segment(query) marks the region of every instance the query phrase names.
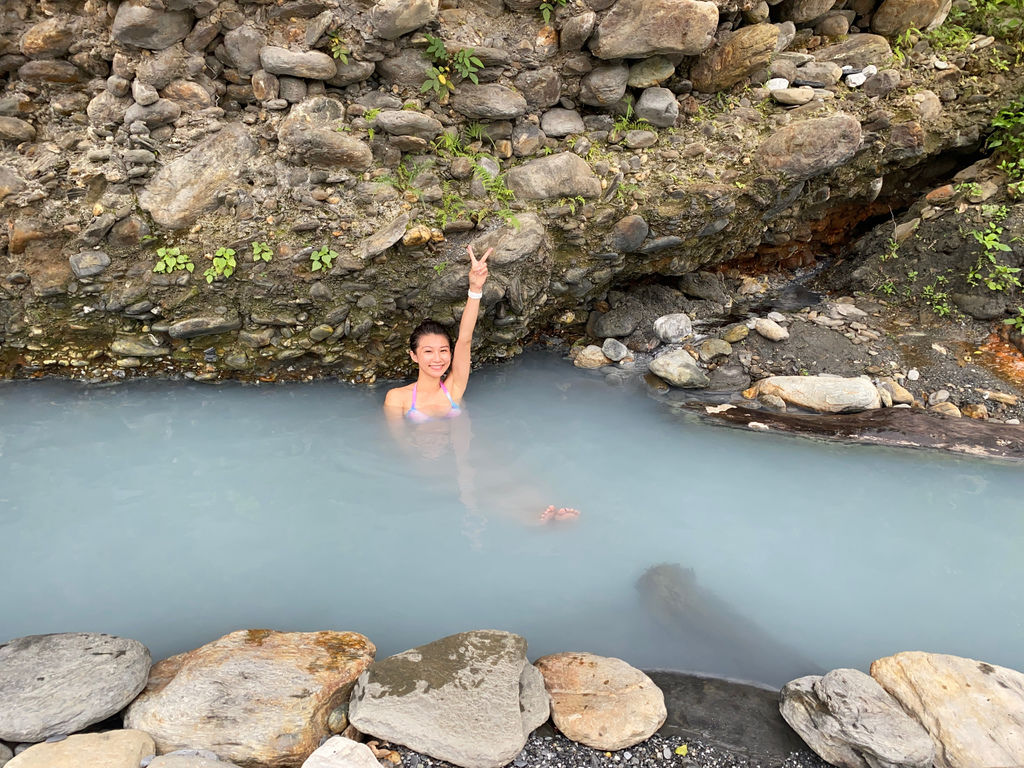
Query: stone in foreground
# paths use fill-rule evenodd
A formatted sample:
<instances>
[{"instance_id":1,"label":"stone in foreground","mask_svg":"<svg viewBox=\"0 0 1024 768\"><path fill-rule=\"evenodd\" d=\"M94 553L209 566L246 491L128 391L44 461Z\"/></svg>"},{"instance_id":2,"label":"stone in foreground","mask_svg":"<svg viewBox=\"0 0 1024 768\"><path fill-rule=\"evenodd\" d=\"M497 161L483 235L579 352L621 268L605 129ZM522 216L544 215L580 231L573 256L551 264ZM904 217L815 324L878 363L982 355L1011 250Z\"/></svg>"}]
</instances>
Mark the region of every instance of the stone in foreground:
<instances>
[{"instance_id":1,"label":"stone in foreground","mask_svg":"<svg viewBox=\"0 0 1024 768\"><path fill-rule=\"evenodd\" d=\"M539 672L526 659L526 641L520 636L496 630L480 630L450 636L379 661L360 677L350 703L349 720L358 730L466 768L497 768L510 762L522 749L530 733L547 719L550 710Z\"/></svg>"},{"instance_id":2,"label":"stone in foreground","mask_svg":"<svg viewBox=\"0 0 1024 768\"><path fill-rule=\"evenodd\" d=\"M709 386L710 382L706 374L699 366L692 356L685 350L673 350L663 354L651 361L649 368L651 372L663 379L672 385L681 388L705 388Z\"/></svg>"},{"instance_id":3,"label":"stone in foreground","mask_svg":"<svg viewBox=\"0 0 1024 768\"><path fill-rule=\"evenodd\" d=\"M345 701L355 680L370 664L376 649L365 636L351 632L284 633L266 630L245 630L232 633L199 648L167 659L153 666L147 687L126 711L125 724L153 735L160 753L192 747L206 749L238 765L271 768L299 766L330 733L328 722L330 712Z\"/></svg>"},{"instance_id":4,"label":"stone in foreground","mask_svg":"<svg viewBox=\"0 0 1024 768\"><path fill-rule=\"evenodd\" d=\"M936 744L935 768L977 768L981 766L1024 766L1024 674L1017 671L962 657L920 652L906 652L876 660L871 666L871 675L915 718L922 723Z\"/></svg>"},{"instance_id":5,"label":"stone in foreground","mask_svg":"<svg viewBox=\"0 0 1024 768\"><path fill-rule=\"evenodd\" d=\"M11 742L39 742L52 735L73 733L115 714L125 707L144 687L151 663L149 650L137 641L103 634L85 633L64 633L17 638L0 646L0 739Z\"/></svg>"},{"instance_id":6,"label":"stone in foreground","mask_svg":"<svg viewBox=\"0 0 1024 768\"><path fill-rule=\"evenodd\" d=\"M749 399L762 395L775 395L782 398L786 403L821 413L842 413L876 409L882 405L876 387L867 378L848 378L825 376L774 376L759 381L742 394Z\"/></svg>"},{"instance_id":7,"label":"stone in foreground","mask_svg":"<svg viewBox=\"0 0 1024 768\"><path fill-rule=\"evenodd\" d=\"M136 730L116 730L102 733L76 734L58 742L36 744L13 758L4 768L137 768L144 757L153 754L155 748L153 739L146 733Z\"/></svg>"},{"instance_id":8,"label":"stone in foreground","mask_svg":"<svg viewBox=\"0 0 1024 768\"><path fill-rule=\"evenodd\" d=\"M806 676L788 683L781 691L780 712L785 720L822 759L841 768L927 768L932 765L935 751L931 738L919 723L907 715L897 702L874 679L860 671L851 669L836 669L823 676Z\"/></svg>"},{"instance_id":9,"label":"stone in foreground","mask_svg":"<svg viewBox=\"0 0 1024 768\"><path fill-rule=\"evenodd\" d=\"M617 750L632 746L650 737L662 726L667 716L663 693L646 674L617 658L570 652L550 655L537 660L536 665L543 675L545 686L551 698L552 718L556 726L566 737L596 749Z\"/></svg>"},{"instance_id":10,"label":"stone in foreground","mask_svg":"<svg viewBox=\"0 0 1024 768\"><path fill-rule=\"evenodd\" d=\"M302 764L302 768L380 768L380 764L369 747L364 744L339 736L334 736L327 741L310 755L308 759Z\"/></svg>"}]
</instances>

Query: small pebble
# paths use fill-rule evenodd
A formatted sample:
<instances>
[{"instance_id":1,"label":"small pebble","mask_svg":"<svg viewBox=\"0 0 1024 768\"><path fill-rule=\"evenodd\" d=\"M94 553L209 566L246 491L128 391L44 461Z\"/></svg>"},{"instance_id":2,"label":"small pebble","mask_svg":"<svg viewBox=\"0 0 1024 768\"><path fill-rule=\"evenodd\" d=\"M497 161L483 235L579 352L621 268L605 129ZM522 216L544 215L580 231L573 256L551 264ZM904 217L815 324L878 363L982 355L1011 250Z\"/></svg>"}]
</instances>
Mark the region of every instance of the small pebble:
<instances>
[{"instance_id":1,"label":"small pebble","mask_svg":"<svg viewBox=\"0 0 1024 768\"><path fill-rule=\"evenodd\" d=\"M919 380L920 376L919 371L915 368L911 368L907 373L906 378L911 381L915 381Z\"/></svg>"}]
</instances>

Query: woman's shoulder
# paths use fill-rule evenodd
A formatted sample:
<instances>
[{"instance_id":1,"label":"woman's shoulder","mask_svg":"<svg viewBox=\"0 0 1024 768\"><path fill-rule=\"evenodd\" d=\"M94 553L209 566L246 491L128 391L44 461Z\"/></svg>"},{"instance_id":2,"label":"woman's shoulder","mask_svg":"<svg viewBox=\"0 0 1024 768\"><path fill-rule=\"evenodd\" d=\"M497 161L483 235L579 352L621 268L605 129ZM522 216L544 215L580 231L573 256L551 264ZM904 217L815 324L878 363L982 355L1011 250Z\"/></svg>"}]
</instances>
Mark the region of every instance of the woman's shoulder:
<instances>
[{"instance_id":1,"label":"woman's shoulder","mask_svg":"<svg viewBox=\"0 0 1024 768\"><path fill-rule=\"evenodd\" d=\"M388 407L398 407L407 408L411 401L411 397L413 384L392 388L387 392L384 405Z\"/></svg>"}]
</instances>

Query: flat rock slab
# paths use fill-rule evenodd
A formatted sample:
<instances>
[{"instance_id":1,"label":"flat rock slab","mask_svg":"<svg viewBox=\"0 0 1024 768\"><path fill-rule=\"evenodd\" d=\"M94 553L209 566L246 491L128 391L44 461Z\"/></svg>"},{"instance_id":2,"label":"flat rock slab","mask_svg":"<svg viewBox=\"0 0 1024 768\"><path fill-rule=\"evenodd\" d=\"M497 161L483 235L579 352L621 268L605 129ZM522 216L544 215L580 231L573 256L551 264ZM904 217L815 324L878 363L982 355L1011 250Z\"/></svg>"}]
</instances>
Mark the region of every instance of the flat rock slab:
<instances>
[{"instance_id":1,"label":"flat rock slab","mask_svg":"<svg viewBox=\"0 0 1024 768\"><path fill-rule=\"evenodd\" d=\"M905 652L877 660L871 666L871 675L915 718L922 723L936 744L936 768L977 768L981 766L1024 766L1024 674L1017 671L962 657L920 652Z\"/></svg>"},{"instance_id":2,"label":"flat rock slab","mask_svg":"<svg viewBox=\"0 0 1024 768\"><path fill-rule=\"evenodd\" d=\"M667 716L663 694L647 675L620 659L579 652L568 652L546 656L537 660L536 666L544 677L545 686L551 698L552 719L560 731L570 739L597 749L617 750L632 746L648 738L660 728Z\"/></svg>"},{"instance_id":3,"label":"flat rock slab","mask_svg":"<svg viewBox=\"0 0 1024 768\"><path fill-rule=\"evenodd\" d=\"M148 734L137 730L117 730L101 733L77 734L58 742L37 744L14 757L4 768L138 768L142 759L155 751L154 741Z\"/></svg>"},{"instance_id":4,"label":"flat rock slab","mask_svg":"<svg viewBox=\"0 0 1024 768\"><path fill-rule=\"evenodd\" d=\"M73 733L117 713L130 703L145 685L151 664L150 653L145 646L134 640L93 633L65 633L17 638L0 646L0 739L11 742L39 742L52 735Z\"/></svg>"},{"instance_id":5,"label":"flat rock slab","mask_svg":"<svg viewBox=\"0 0 1024 768\"><path fill-rule=\"evenodd\" d=\"M702 403L698 411L707 417L744 427L751 421L761 422L780 432L852 443L935 449L982 457L1024 460L1024 440L1019 426L991 423L973 419L949 419L910 409L879 409L852 414L803 414L775 413L738 406L715 414L706 415Z\"/></svg>"},{"instance_id":6,"label":"flat rock slab","mask_svg":"<svg viewBox=\"0 0 1024 768\"><path fill-rule=\"evenodd\" d=\"M494 630L480 630L451 636L376 662L359 680L350 701L349 720L358 730L466 768L498 768L510 762L522 749L530 733L549 717L548 701L539 671L526 660L526 640L514 634Z\"/></svg>"},{"instance_id":7,"label":"flat rock slab","mask_svg":"<svg viewBox=\"0 0 1024 768\"><path fill-rule=\"evenodd\" d=\"M346 700L354 682L371 662L376 649L365 636L351 632L284 633L266 630L245 630L232 633L199 648L167 659L153 666L147 687L126 711L125 724L153 735L160 753L189 748L207 749L228 761L267 768L299 766L329 734L329 713Z\"/></svg>"},{"instance_id":8,"label":"flat rock slab","mask_svg":"<svg viewBox=\"0 0 1024 768\"><path fill-rule=\"evenodd\" d=\"M821 413L838 413L876 409L881 406L880 397L876 387L869 379L822 376L773 376L759 381L750 389L744 392L745 398L772 394L781 398L787 403Z\"/></svg>"},{"instance_id":9,"label":"flat rock slab","mask_svg":"<svg viewBox=\"0 0 1024 768\"><path fill-rule=\"evenodd\" d=\"M788 683L781 691L780 712L784 718L813 750L826 761L842 768L876 768L880 766L900 766L906 768L930 768L935 754L935 747L930 736L918 722L907 715L899 703L868 675L853 669L836 669L823 676L806 676Z\"/></svg>"}]
</instances>

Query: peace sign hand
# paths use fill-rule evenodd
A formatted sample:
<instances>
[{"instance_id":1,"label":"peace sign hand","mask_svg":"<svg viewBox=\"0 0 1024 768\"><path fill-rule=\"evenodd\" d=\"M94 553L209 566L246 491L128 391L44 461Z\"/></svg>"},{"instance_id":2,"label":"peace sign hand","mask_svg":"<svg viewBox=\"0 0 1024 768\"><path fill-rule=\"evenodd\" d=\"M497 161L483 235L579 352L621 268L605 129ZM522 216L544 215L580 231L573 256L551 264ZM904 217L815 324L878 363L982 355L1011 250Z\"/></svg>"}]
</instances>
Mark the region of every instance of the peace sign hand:
<instances>
[{"instance_id":1,"label":"peace sign hand","mask_svg":"<svg viewBox=\"0 0 1024 768\"><path fill-rule=\"evenodd\" d=\"M493 252L493 248L489 248L478 260L474 253L472 246L467 246L467 250L471 263L471 268L469 274L469 289L475 292L480 292L488 276L487 259Z\"/></svg>"}]
</instances>

